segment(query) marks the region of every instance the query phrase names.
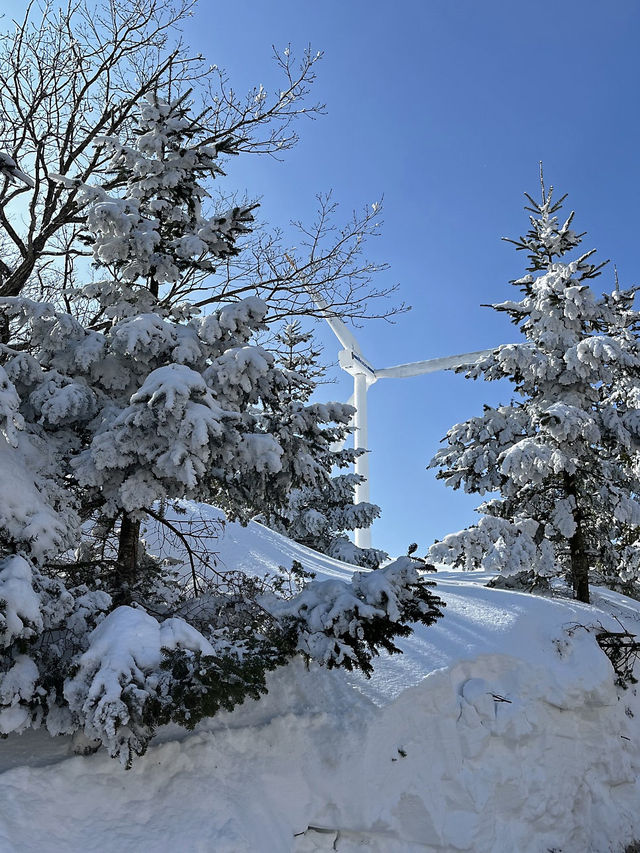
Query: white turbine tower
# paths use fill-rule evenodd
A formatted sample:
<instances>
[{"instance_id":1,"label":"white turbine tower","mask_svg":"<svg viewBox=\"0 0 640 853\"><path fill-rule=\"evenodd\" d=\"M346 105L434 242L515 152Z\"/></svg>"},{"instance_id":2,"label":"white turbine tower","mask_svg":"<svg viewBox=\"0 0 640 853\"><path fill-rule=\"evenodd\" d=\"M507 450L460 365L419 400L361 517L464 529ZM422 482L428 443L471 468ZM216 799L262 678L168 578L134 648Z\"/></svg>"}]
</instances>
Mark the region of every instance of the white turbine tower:
<instances>
[{"instance_id":1,"label":"white turbine tower","mask_svg":"<svg viewBox=\"0 0 640 853\"><path fill-rule=\"evenodd\" d=\"M392 367L374 368L366 358L355 336L331 310L328 304L316 290L301 277L302 283L343 348L338 354L338 362L343 370L353 377L353 395L348 402L356 408L353 418L353 446L358 450L367 450L369 441L367 426L367 391L379 379L399 379L409 376L419 376L425 373L436 373L440 370L451 370L473 362L485 355L489 355L497 347L436 358L431 358L426 361L413 361L407 364L398 364ZM355 503L369 502L369 453L360 453L354 464L355 472L364 479L355 488ZM371 527L361 527L354 531L355 544L360 548L371 548ZM292 268L296 269L295 263L289 256L284 255Z\"/></svg>"},{"instance_id":2,"label":"white turbine tower","mask_svg":"<svg viewBox=\"0 0 640 853\"><path fill-rule=\"evenodd\" d=\"M460 367L472 363L481 357L490 354L493 350L489 349L393 366L384 368L374 368L365 357L355 337L340 318L330 315L318 299L314 294L314 299L337 338L344 348L338 354L339 366L352 376L354 384L353 403L355 408L354 423L354 448L367 450L368 445L367 392L370 386L380 379L410 377ZM368 453L363 453L355 460L355 473L365 478L355 488L355 502L370 501ZM371 548L371 532L369 527L355 530L355 543L359 548Z\"/></svg>"},{"instance_id":3,"label":"white turbine tower","mask_svg":"<svg viewBox=\"0 0 640 853\"><path fill-rule=\"evenodd\" d=\"M354 385L353 397L348 401L356 410L353 418L354 430L354 448L368 450L367 395L368 388L381 378L403 378L436 372L472 364L480 357L490 354L495 348L398 365L380 369L373 367L365 357L356 338L341 319L331 312L329 305L314 288L302 280L306 289L343 348L338 354L339 366L352 376ZM355 461L355 472L364 479L355 487L355 503L368 502L370 497L368 452L364 452ZM355 543L359 548L371 548L371 533L370 528L355 529L354 535ZM294 261L287 256L290 265L295 269Z\"/></svg>"}]
</instances>

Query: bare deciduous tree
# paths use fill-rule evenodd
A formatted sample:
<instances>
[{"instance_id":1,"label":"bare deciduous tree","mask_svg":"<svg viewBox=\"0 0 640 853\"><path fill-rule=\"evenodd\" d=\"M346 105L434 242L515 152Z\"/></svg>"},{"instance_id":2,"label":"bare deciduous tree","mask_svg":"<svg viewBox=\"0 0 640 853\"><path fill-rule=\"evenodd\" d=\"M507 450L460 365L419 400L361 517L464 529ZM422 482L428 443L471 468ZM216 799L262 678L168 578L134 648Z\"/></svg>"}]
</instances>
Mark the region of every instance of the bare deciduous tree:
<instances>
[{"instance_id":1,"label":"bare deciduous tree","mask_svg":"<svg viewBox=\"0 0 640 853\"><path fill-rule=\"evenodd\" d=\"M107 168L109 158L99 140L106 136L131 137L134 110L150 94L159 92L170 98L186 93L196 104L203 142L211 142L227 154L258 153L277 156L297 142L295 120L304 115L314 117L324 112L321 104L308 102L319 54L307 49L298 62L288 48L274 56L284 82L272 97L260 86L239 97L223 72L187 50L179 29L193 11L196 0L68 0L64 6L31 0L22 19L0 36L0 145L33 179L34 187L4 177L0 186L0 297L15 296L28 286L61 301L76 279L76 260L88 253L80 240L84 218L78 199L80 184L92 183L116 192L122 179ZM370 301L387 296L396 288L376 288L371 277L386 266L365 259L362 248L379 227L379 204L353 216L344 226L336 225L336 204L329 195L319 196L318 214L313 224L293 223L297 249L286 246L282 231L255 230L243 252L211 272L194 272L161 294L165 303L177 303L187 295L200 307L241 298L254 291L269 303L271 321L293 315L318 313L301 281L320 291L334 313L353 318L391 316L404 306L374 308ZM77 182L77 186L59 183L59 174ZM284 257L286 251L296 259L294 268Z\"/></svg>"}]
</instances>

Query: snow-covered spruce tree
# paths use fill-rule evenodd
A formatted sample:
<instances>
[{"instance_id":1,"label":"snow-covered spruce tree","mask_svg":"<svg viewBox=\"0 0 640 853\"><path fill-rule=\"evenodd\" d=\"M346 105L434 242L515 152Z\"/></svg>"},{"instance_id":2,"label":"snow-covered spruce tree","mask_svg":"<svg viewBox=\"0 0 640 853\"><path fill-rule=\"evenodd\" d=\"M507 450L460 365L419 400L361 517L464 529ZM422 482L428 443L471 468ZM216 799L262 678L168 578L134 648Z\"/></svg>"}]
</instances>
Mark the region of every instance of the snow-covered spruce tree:
<instances>
[{"instance_id":1,"label":"snow-covered spruce tree","mask_svg":"<svg viewBox=\"0 0 640 853\"><path fill-rule=\"evenodd\" d=\"M168 508L184 499L213 502L235 517L285 500L292 487L312 486L326 474L321 458L344 434L351 410L339 404L307 405L289 394L293 376L278 369L272 355L251 341L263 327L267 306L256 296L221 306L203 317L192 303L165 300L165 290L242 249L237 240L251 227L251 208L239 206L225 212L204 212L202 181L217 174L218 148L202 140L184 97L167 103L154 93L138 115L134 145L108 137L96 141L109 154L120 194L64 176L58 180L77 196L85 241L103 278L64 294L64 306L16 295L0 299L7 339L1 346L0 401L0 456L5 474L0 522L0 735L44 724L52 734L81 732L93 742L105 745L126 764L143 751L158 724L173 720L192 727L200 718L266 692L266 673L298 653L327 665L368 670L379 649L395 650L394 638L410 633L410 621L432 622L440 616L439 601L408 557L370 574L355 575L351 583L315 582L284 599L282 582L198 569L189 539L171 519ZM193 573L186 583L144 548L139 526L147 518L175 533Z\"/></svg>"},{"instance_id":2,"label":"snow-covered spruce tree","mask_svg":"<svg viewBox=\"0 0 640 853\"><path fill-rule=\"evenodd\" d=\"M468 370L467 377L511 380L516 396L509 406L485 407L484 413L452 428L431 464L439 468L437 476L452 487L479 494L500 493L479 508L484 515L478 523L431 546L430 560L471 568L498 569L507 573L531 573L532 579L566 575L578 600L589 602L589 573L596 572L610 584L636 579L640 544L640 455L640 349L637 336L639 316L633 308L635 290L618 290L598 297L589 285L605 265L593 263L593 251L580 255L576 251L582 236L572 231L573 212L564 223L557 216L565 197L555 202L542 183L542 200L538 203L528 196L531 226L526 236L512 242L529 256L528 274L513 283L523 293L522 299L494 305L495 310L506 312L526 338L522 343L500 347Z\"/></svg>"},{"instance_id":3,"label":"snow-covered spruce tree","mask_svg":"<svg viewBox=\"0 0 640 853\"><path fill-rule=\"evenodd\" d=\"M286 507L269 516L269 525L290 538L319 552L351 564L375 569L389 556L381 549L357 547L348 537L348 532L356 529L369 527L380 514L380 507L367 502L354 503L355 491L358 475L352 474L334 474L313 487L293 489ZM348 465L350 451L338 451L334 459L327 459L327 465Z\"/></svg>"},{"instance_id":4,"label":"snow-covered spruce tree","mask_svg":"<svg viewBox=\"0 0 640 853\"><path fill-rule=\"evenodd\" d=\"M355 503L355 488L360 478L354 473L331 474L334 469L351 466L360 451L344 448L341 441L316 457L316 461L324 467L325 477L319 478L316 485L293 489L285 506L275 505L262 517L269 526L303 545L348 563L376 569L389 555L380 549L358 547L348 538L348 532L360 528L369 527L380 514L380 507L367 502ZM291 398L305 402L309 399L318 381L327 372L319 362L321 351L314 348L312 333L303 331L299 320L294 320L276 334L274 352L278 364L290 379Z\"/></svg>"},{"instance_id":5,"label":"snow-covered spruce tree","mask_svg":"<svg viewBox=\"0 0 640 853\"><path fill-rule=\"evenodd\" d=\"M322 348L318 347L312 331L303 329L299 318L285 324L275 335L273 344L270 349L274 354L277 364L285 371L291 374L292 378L290 393L291 397L306 402L316 386L326 373L326 368L319 360L322 353Z\"/></svg>"}]
</instances>

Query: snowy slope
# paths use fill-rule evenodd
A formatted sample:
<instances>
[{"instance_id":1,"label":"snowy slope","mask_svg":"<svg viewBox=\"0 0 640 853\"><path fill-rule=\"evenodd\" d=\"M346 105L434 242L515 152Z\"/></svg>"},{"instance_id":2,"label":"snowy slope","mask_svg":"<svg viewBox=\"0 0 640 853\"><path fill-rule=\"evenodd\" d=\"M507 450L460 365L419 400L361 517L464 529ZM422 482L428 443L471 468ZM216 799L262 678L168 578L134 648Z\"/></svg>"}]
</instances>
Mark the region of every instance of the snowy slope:
<instances>
[{"instance_id":1,"label":"snowy slope","mask_svg":"<svg viewBox=\"0 0 640 853\"><path fill-rule=\"evenodd\" d=\"M403 642L405 655L381 659L371 681L296 665L271 676L269 696L211 720L189 736L177 728L165 729L148 752L128 773L107 756L71 757L67 739L52 740L37 732L11 738L0 745L0 851L214 851L218 853L305 853L328 850L403 853L430 851L601 853L620 850L640 834L640 702L635 691L615 688L610 664L584 626L615 625L612 613L636 630L640 629L640 605L608 591L596 592L597 608L482 587L482 577L445 572L437 574L438 591L447 603L444 619ZM228 524L220 541L219 558L226 567L262 571L297 560L323 577L347 577L351 568L301 547L254 523L246 528Z\"/></svg>"}]
</instances>

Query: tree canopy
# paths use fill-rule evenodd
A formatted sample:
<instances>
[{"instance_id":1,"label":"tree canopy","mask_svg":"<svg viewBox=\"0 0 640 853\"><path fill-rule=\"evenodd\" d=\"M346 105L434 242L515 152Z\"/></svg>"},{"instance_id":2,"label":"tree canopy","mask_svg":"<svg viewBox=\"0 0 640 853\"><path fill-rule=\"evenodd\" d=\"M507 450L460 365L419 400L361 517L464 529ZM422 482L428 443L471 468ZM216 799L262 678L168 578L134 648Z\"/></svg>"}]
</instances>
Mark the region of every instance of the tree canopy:
<instances>
[{"instance_id":1,"label":"tree canopy","mask_svg":"<svg viewBox=\"0 0 640 853\"><path fill-rule=\"evenodd\" d=\"M530 259L526 275L513 282L523 298L494 305L493 309L506 313L524 336L524 342L500 347L474 365L466 374L472 378L507 379L513 384L514 398L508 405L485 407L483 414L452 427L432 462L447 485L473 493L493 495L479 509L483 518L466 530L445 537L430 549L430 559L468 568L484 567L510 573L529 573L542 579L566 574L578 599L589 601L589 574L617 584L637 579L639 548L640 350L637 334L640 317L634 307L635 288L596 294L590 283L600 275L605 263L594 263L594 249L582 254L575 252L584 235L573 231L573 212L564 220L557 217L565 198L557 199L543 184L540 202L529 197L530 230L512 243Z\"/></svg>"}]
</instances>

